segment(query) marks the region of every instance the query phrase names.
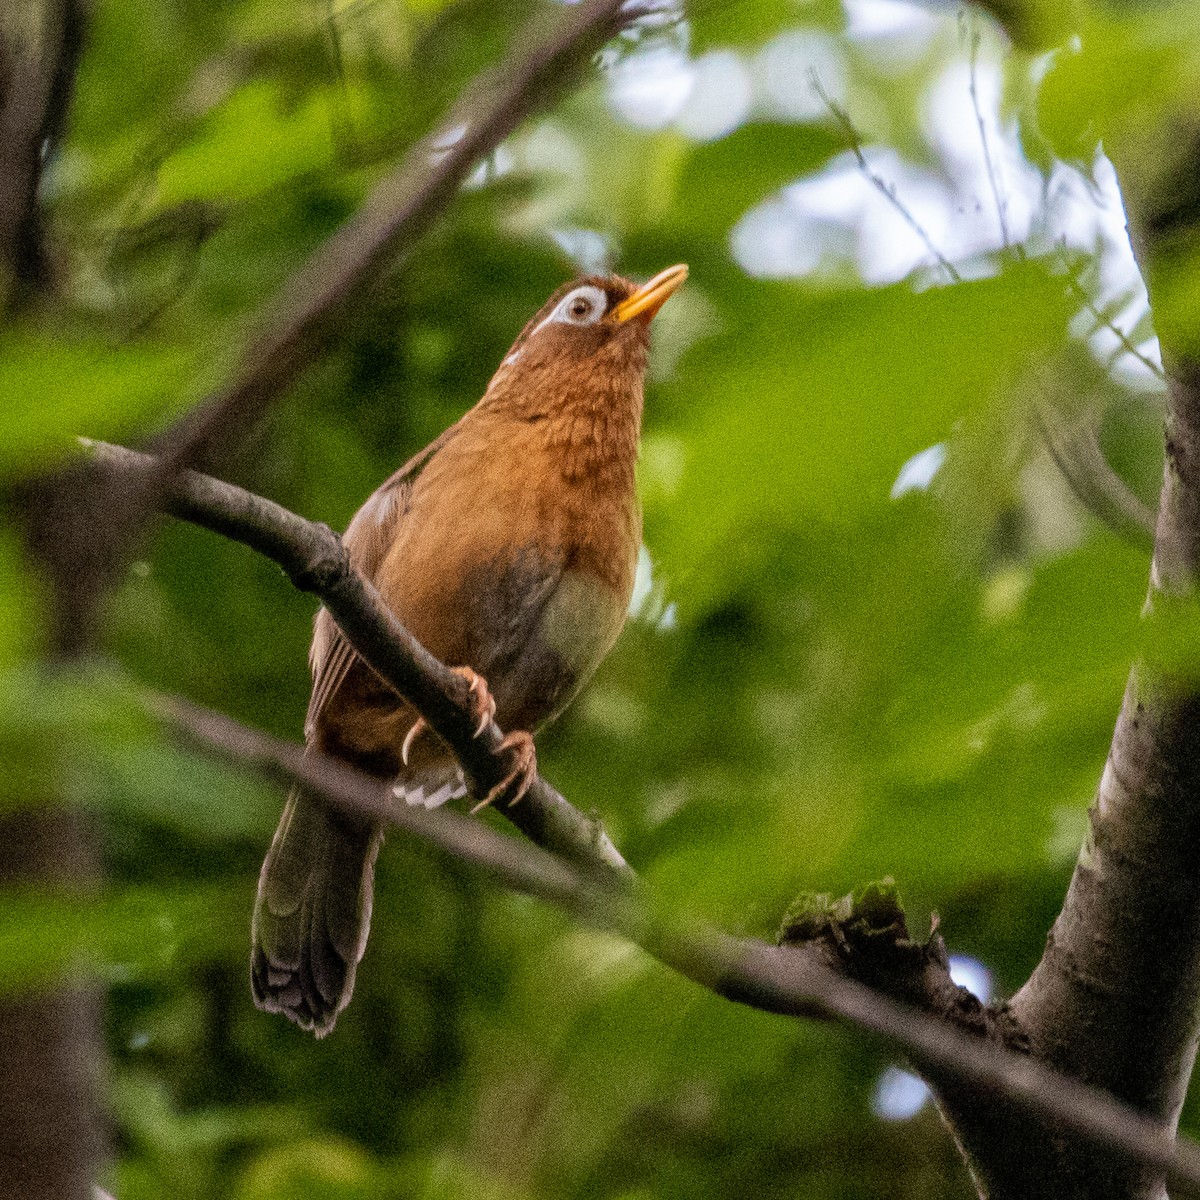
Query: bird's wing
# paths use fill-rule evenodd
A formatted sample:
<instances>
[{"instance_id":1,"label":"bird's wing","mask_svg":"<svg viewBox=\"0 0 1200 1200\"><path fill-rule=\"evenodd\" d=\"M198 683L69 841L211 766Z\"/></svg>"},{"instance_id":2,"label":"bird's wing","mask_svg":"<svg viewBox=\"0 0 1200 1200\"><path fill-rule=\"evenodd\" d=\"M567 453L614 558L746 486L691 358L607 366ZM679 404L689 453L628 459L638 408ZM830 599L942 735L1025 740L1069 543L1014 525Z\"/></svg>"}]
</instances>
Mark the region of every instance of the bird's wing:
<instances>
[{"instance_id":1,"label":"bird's wing","mask_svg":"<svg viewBox=\"0 0 1200 1200\"><path fill-rule=\"evenodd\" d=\"M345 679L357 655L326 609L322 607L318 610L314 622L314 634L309 656L310 667L313 677L313 686L306 714L304 729L306 742L312 742L315 732L316 720L330 698Z\"/></svg>"},{"instance_id":2,"label":"bird's wing","mask_svg":"<svg viewBox=\"0 0 1200 1200\"><path fill-rule=\"evenodd\" d=\"M413 457L376 489L353 517L342 539L352 565L369 580L373 581L377 569L393 539L407 509L407 501L414 481L429 461L460 429L461 421L445 430L437 439ZM316 615L309 659L313 687L305 719L305 737L311 741L319 714L346 678L358 656L324 607Z\"/></svg>"}]
</instances>

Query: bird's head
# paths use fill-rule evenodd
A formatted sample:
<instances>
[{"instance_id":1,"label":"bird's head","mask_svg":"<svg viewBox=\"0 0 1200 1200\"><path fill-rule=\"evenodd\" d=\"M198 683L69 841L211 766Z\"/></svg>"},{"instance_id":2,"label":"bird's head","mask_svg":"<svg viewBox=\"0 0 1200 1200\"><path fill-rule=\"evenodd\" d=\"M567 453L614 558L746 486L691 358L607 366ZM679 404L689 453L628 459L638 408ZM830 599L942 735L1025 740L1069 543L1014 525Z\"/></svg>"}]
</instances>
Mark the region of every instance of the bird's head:
<instances>
[{"instance_id":1,"label":"bird's head","mask_svg":"<svg viewBox=\"0 0 1200 1200\"><path fill-rule=\"evenodd\" d=\"M554 408L584 394L636 392L639 398L649 350L649 325L654 316L688 276L687 266L680 264L666 269L641 286L616 275L585 276L560 287L524 327L490 382L485 400L491 404L518 407L531 415Z\"/></svg>"}]
</instances>

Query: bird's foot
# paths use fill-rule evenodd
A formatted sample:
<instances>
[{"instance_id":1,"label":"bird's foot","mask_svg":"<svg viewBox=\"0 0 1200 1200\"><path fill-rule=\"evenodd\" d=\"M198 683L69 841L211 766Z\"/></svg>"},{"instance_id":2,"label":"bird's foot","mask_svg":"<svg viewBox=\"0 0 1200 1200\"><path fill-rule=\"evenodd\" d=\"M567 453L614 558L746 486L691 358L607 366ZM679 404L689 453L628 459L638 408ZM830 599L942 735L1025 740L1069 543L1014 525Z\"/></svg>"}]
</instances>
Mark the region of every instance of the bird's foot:
<instances>
[{"instance_id":1,"label":"bird's foot","mask_svg":"<svg viewBox=\"0 0 1200 1200\"><path fill-rule=\"evenodd\" d=\"M486 797L472 808L472 815L498 800L504 800L509 807L520 801L529 790L537 776L536 752L532 735L524 731L516 731L506 735L497 750L509 754L510 761L509 770L503 779L490 789Z\"/></svg>"},{"instance_id":2,"label":"bird's foot","mask_svg":"<svg viewBox=\"0 0 1200 1200\"><path fill-rule=\"evenodd\" d=\"M477 718L477 724L472 737L478 738L495 717L496 703L484 678L468 666L454 667L453 671L467 682L469 694L469 703L471 707L472 715Z\"/></svg>"},{"instance_id":3,"label":"bird's foot","mask_svg":"<svg viewBox=\"0 0 1200 1200\"><path fill-rule=\"evenodd\" d=\"M468 701L472 715L477 720L473 736L479 737L495 717L496 703L490 692L485 679L469 667L452 667L453 671L465 680L468 686ZM407 732L401 747L401 758L403 765L408 766L411 749L420 734L429 728L425 718L419 716Z\"/></svg>"}]
</instances>

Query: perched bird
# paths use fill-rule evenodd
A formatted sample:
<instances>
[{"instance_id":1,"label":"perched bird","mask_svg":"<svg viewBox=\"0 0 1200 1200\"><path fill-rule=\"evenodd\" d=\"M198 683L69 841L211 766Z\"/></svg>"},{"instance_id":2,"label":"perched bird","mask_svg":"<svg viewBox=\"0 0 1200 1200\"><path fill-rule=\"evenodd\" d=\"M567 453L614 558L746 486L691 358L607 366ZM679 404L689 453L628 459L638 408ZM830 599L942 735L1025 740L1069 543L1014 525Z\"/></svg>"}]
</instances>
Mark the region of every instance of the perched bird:
<instances>
[{"instance_id":1,"label":"perched bird","mask_svg":"<svg viewBox=\"0 0 1200 1200\"><path fill-rule=\"evenodd\" d=\"M532 732L561 712L609 651L623 624L632 590L642 528L635 473L651 319L688 275L680 264L639 286L617 276L590 276L561 287L522 330L476 406L376 490L353 518L343 538L351 560L420 642L467 678L482 725L493 712L506 737L513 768L501 789L510 803L523 796L536 771ZM252 987L259 1008L282 1013L319 1037L329 1032L349 999L368 931L381 827L337 814L299 788L292 791L262 869L253 923ZM305 729L307 745L389 781L406 803L431 807L466 794L466 783L453 753L402 699L358 657L325 610L319 611L309 658L314 680Z\"/></svg>"}]
</instances>

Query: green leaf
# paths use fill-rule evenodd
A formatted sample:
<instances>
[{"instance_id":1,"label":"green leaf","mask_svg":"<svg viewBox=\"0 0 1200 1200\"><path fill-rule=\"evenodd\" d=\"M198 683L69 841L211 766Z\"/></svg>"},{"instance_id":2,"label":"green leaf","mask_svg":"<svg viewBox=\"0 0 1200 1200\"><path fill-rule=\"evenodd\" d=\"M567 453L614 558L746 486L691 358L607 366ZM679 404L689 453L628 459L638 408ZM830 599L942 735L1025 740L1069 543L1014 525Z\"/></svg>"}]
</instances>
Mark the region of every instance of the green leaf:
<instances>
[{"instance_id":1,"label":"green leaf","mask_svg":"<svg viewBox=\"0 0 1200 1200\"><path fill-rule=\"evenodd\" d=\"M336 1200L371 1200L380 1195L376 1169L370 1157L360 1148L345 1139L325 1136L293 1141L267 1151L257 1158L247 1170L235 1194L238 1200L307 1200L315 1196Z\"/></svg>"},{"instance_id":2,"label":"green leaf","mask_svg":"<svg viewBox=\"0 0 1200 1200\"><path fill-rule=\"evenodd\" d=\"M274 787L244 769L165 741L163 731L155 731L150 735L106 741L97 751L98 769L92 779L96 798L121 820L148 819L157 827L171 829L203 841L242 839L266 844L278 815L285 789Z\"/></svg>"},{"instance_id":3,"label":"green leaf","mask_svg":"<svg viewBox=\"0 0 1200 1200\"><path fill-rule=\"evenodd\" d=\"M125 735L135 728L148 729L147 719L130 700L117 677L89 669L56 671L28 663L0 673L0 755L8 767L0 776L0 811L9 806L62 802L72 790L70 780L100 738Z\"/></svg>"},{"instance_id":4,"label":"green leaf","mask_svg":"<svg viewBox=\"0 0 1200 1200\"><path fill-rule=\"evenodd\" d=\"M798 25L815 26L831 29L842 28L845 18L841 6L828 0L731 0L723 4L709 1L687 10L692 29L692 46L695 53L724 45L756 46L776 34Z\"/></svg>"},{"instance_id":5,"label":"green leaf","mask_svg":"<svg viewBox=\"0 0 1200 1200\"><path fill-rule=\"evenodd\" d=\"M180 1112L174 1108L167 1090L159 1079L146 1072L129 1072L113 1082L111 1101L115 1114L126 1135L155 1156L184 1156L249 1142L280 1141L301 1131L306 1125L304 1113L294 1105L223 1106Z\"/></svg>"},{"instance_id":6,"label":"green leaf","mask_svg":"<svg viewBox=\"0 0 1200 1200\"><path fill-rule=\"evenodd\" d=\"M117 439L185 406L186 385L194 363L192 352L179 348L141 344L112 345L101 342L45 337L18 331L0 337L0 458L0 473L31 473L71 451L76 436Z\"/></svg>"},{"instance_id":7,"label":"green leaf","mask_svg":"<svg viewBox=\"0 0 1200 1200\"><path fill-rule=\"evenodd\" d=\"M780 188L815 170L846 147L827 125L757 123L745 126L720 140L694 148L686 159L679 184L673 219L684 222L691 233L701 236L722 236L750 209Z\"/></svg>"},{"instance_id":8,"label":"green leaf","mask_svg":"<svg viewBox=\"0 0 1200 1200\"><path fill-rule=\"evenodd\" d=\"M1176 3L1158 6L1113 19L1095 9L1081 31L1080 44L1057 53L1038 94L1038 124L1060 157L1090 162L1098 142L1104 141L1106 151L1121 163L1131 141L1139 148L1136 153L1145 155L1153 141L1161 147L1161 130L1156 127L1162 113L1191 100L1200 71L1200 57L1196 52L1200 23L1193 5ZM1152 162L1139 161L1129 179L1146 178L1154 170Z\"/></svg>"},{"instance_id":9,"label":"green leaf","mask_svg":"<svg viewBox=\"0 0 1200 1200\"><path fill-rule=\"evenodd\" d=\"M984 405L1063 336L1070 310L1060 281L1034 263L990 279L915 293L908 285L816 296L797 284L743 284L721 296L724 332L703 342L686 355L670 393L688 408L671 433L678 437L684 465L677 485L651 517L650 548L679 583L686 579L685 602L693 605L745 570L755 528L803 519L849 526L867 512L886 507L890 488L906 458L948 436L957 420Z\"/></svg>"},{"instance_id":10,"label":"green leaf","mask_svg":"<svg viewBox=\"0 0 1200 1200\"><path fill-rule=\"evenodd\" d=\"M242 897L230 895L228 887L208 885L187 888L135 887L91 895L44 894L7 889L0 901L0 994L12 994L43 987L66 976L97 974L110 981L152 977L180 967L181 963L211 958L216 950L226 946L233 929L241 942L246 914Z\"/></svg>"},{"instance_id":11,"label":"green leaf","mask_svg":"<svg viewBox=\"0 0 1200 1200\"><path fill-rule=\"evenodd\" d=\"M189 200L212 200L243 201L292 179L324 168L333 161L333 129L343 98L336 92L320 89L297 104L288 104L279 87L263 81L255 81L240 88L206 120L204 130L161 163L158 173L158 202L163 208Z\"/></svg>"}]
</instances>

